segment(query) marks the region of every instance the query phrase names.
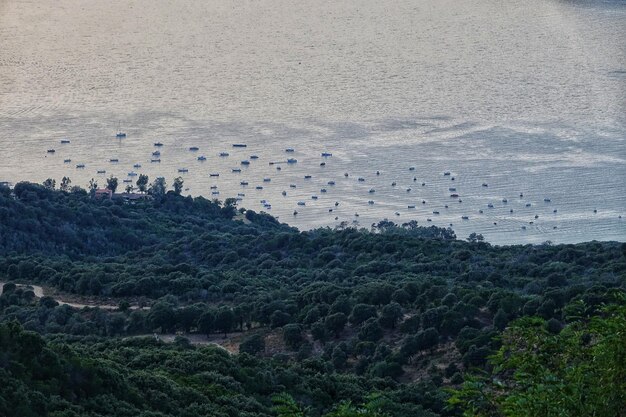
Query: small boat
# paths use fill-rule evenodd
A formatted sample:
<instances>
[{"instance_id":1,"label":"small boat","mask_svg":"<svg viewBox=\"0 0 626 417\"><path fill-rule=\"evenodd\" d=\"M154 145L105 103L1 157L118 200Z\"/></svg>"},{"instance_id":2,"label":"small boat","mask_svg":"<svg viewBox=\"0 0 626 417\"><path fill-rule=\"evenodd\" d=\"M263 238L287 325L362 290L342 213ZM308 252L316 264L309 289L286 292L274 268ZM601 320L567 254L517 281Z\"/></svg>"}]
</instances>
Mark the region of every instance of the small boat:
<instances>
[{"instance_id":1,"label":"small boat","mask_svg":"<svg viewBox=\"0 0 626 417\"><path fill-rule=\"evenodd\" d=\"M139 163L135 164L134 163L133 168L141 168L141 164L137 164Z\"/></svg>"},{"instance_id":2,"label":"small boat","mask_svg":"<svg viewBox=\"0 0 626 417\"><path fill-rule=\"evenodd\" d=\"M320 165L320 166L324 166L327 164L325 162L321 162Z\"/></svg>"},{"instance_id":3,"label":"small boat","mask_svg":"<svg viewBox=\"0 0 626 417\"><path fill-rule=\"evenodd\" d=\"M417 179L415 176L413 179L413 182L416 182L417 180Z\"/></svg>"},{"instance_id":4,"label":"small boat","mask_svg":"<svg viewBox=\"0 0 626 417\"><path fill-rule=\"evenodd\" d=\"M482 209L479 209L479 213L482 214L484 213Z\"/></svg>"},{"instance_id":5,"label":"small boat","mask_svg":"<svg viewBox=\"0 0 626 417\"><path fill-rule=\"evenodd\" d=\"M507 202L508 204L508 199L504 198L503 200L502 198L502 202L506 204Z\"/></svg>"},{"instance_id":6,"label":"small boat","mask_svg":"<svg viewBox=\"0 0 626 417\"><path fill-rule=\"evenodd\" d=\"M240 197L245 197L245 193L238 193L237 195Z\"/></svg>"},{"instance_id":7,"label":"small boat","mask_svg":"<svg viewBox=\"0 0 626 417\"><path fill-rule=\"evenodd\" d=\"M70 163L71 161L71 159L64 159L64 163Z\"/></svg>"},{"instance_id":8,"label":"small boat","mask_svg":"<svg viewBox=\"0 0 626 417\"><path fill-rule=\"evenodd\" d=\"M210 173L209 176L212 177L219 177L219 173Z\"/></svg>"},{"instance_id":9,"label":"small boat","mask_svg":"<svg viewBox=\"0 0 626 417\"><path fill-rule=\"evenodd\" d=\"M124 178L123 183L132 183L132 180L130 179L125 179Z\"/></svg>"},{"instance_id":10,"label":"small boat","mask_svg":"<svg viewBox=\"0 0 626 417\"><path fill-rule=\"evenodd\" d=\"M409 167L409 171L414 171L415 169L415 167Z\"/></svg>"},{"instance_id":11,"label":"small boat","mask_svg":"<svg viewBox=\"0 0 626 417\"><path fill-rule=\"evenodd\" d=\"M282 191L281 195L282 194L284 196L288 195L287 194L287 192L286 191Z\"/></svg>"},{"instance_id":12,"label":"small boat","mask_svg":"<svg viewBox=\"0 0 626 417\"><path fill-rule=\"evenodd\" d=\"M298 159L291 158L290 157L287 161L287 163L292 164L299 162L296 160Z\"/></svg>"},{"instance_id":13,"label":"small boat","mask_svg":"<svg viewBox=\"0 0 626 417\"><path fill-rule=\"evenodd\" d=\"M277 166L276 169L277 171L281 171L283 169L279 166Z\"/></svg>"},{"instance_id":14,"label":"small boat","mask_svg":"<svg viewBox=\"0 0 626 417\"><path fill-rule=\"evenodd\" d=\"M242 181L241 180L240 185L245 186L249 185L248 184L248 182L246 181Z\"/></svg>"},{"instance_id":15,"label":"small boat","mask_svg":"<svg viewBox=\"0 0 626 417\"><path fill-rule=\"evenodd\" d=\"M210 194L214 195L218 195L221 193L218 191L212 191L212 193Z\"/></svg>"},{"instance_id":16,"label":"small boat","mask_svg":"<svg viewBox=\"0 0 626 417\"><path fill-rule=\"evenodd\" d=\"M431 218L427 218L427 222L432 222L432 219Z\"/></svg>"},{"instance_id":17,"label":"small boat","mask_svg":"<svg viewBox=\"0 0 626 417\"><path fill-rule=\"evenodd\" d=\"M339 206L339 202L335 202L335 207Z\"/></svg>"},{"instance_id":18,"label":"small boat","mask_svg":"<svg viewBox=\"0 0 626 417\"><path fill-rule=\"evenodd\" d=\"M422 204L426 204L426 201L424 200L422 200Z\"/></svg>"},{"instance_id":19,"label":"small boat","mask_svg":"<svg viewBox=\"0 0 626 417\"><path fill-rule=\"evenodd\" d=\"M159 163L162 161L159 159L151 159L151 162L154 163Z\"/></svg>"},{"instance_id":20,"label":"small boat","mask_svg":"<svg viewBox=\"0 0 626 417\"><path fill-rule=\"evenodd\" d=\"M469 217L467 216L462 216L462 218L461 216L462 220L469 220Z\"/></svg>"},{"instance_id":21,"label":"small boat","mask_svg":"<svg viewBox=\"0 0 626 417\"><path fill-rule=\"evenodd\" d=\"M322 152L321 155L323 157L331 157L332 155L332 153L326 152Z\"/></svg>"},{"instance_id":22,"label":"small boat","mask_svg":"<svg viewBox=\"0 0 626 417\"><path fill-rule=\"evenodd\" d=\"M527 203L526 202L525 207L531 207L531 203Z\"/></svg>"},{"instance_id":23,"label":"small boat","mask_svg":"<svg viewBox=\"0 0 626 417\"><path fill-rule=\"evenodd\" d=\"M290 188L296 188L296 185L294 184L290 184Z\"/></svg>"},{"instance_id":24,"label":"small boat","mask_svg":"<svg viewBox=\"0 0 626 417\"><path fill-rule=\"evenodd\" d=\"M344 173L344 177L348 177L350 175L347 173L348 172Z\"/></svg>"},{"instance_id":25,"label":"small boat","mask_svg":"<svg viewBox=\"0 0 626 417\"><path fill-rule=\"evenodd\" d=\"M105 174L106 172L106 170L99 170L98 169L97 174Z\"/></svg>"},{"instance_id":26,"label":"small boat","mask_svg":"<svg viewBox=\"0 0 626 417\"><path fill-rule=\"evenodd\" d=\"M450 187L449 190L451 192L455 192L457 191L455 187Z\"/></svg>"},{"instance_id":27,"label":"small boat","mask_svg":"<svg viewBox=\"0 0 626 417\"><path fill-rule=\"evenodd\" d=\"M553 213L557 213L557 209L555 209L554 208Z\"/></svg>"},{"instance_id":28,"label":"small boat","mask_svg":"<svg viewBox=\"0 0 626 417\"><path fill-rule=\"evenodd\" d=\"M118 122L118 127L116 135L117 138L122 138L126 137L126 133L121 130L121 122Z\"/></svg>"},{"instance_id":29,"label":"small boat","mask_svg":"<svg viewBox=\"0 0 626 417\"><path fill-rule=\"evenodd\" d=\"M323 188L319 191L322 193L326 193L327 191L327 189Z\"/></svg>"},{"instance_id":30,"label":"small boat","mask_svg":"<svg viewBox=\"0 0 626 417\"><path fill-rule=\"evenodd\" d=\"M267 178L267 177L263 179L263 182L271 182L271 178Z\"/></svg>"},{"instance_id":31,"label":"small boat","mask_svg":"<svg viewBox=\"0 0 626 417\"><path fill-rule=\"evenodd\" d=\"M396 216L400 216L400 213L396 211L395 214Z\"/></svg>"},{"instance_id":32,"label":"small boat","mask_svg":"<svg viewBox=\"0 0 626 417\"><path fill-rule=\"evenodd\" d=\"M178 171L180 173L187 173L188 171L188 169L184 168L179 168Z\"/></svg>"},{"instance_id":33,"label":"small boat","mask_svg":"<svg viewBox=\"0 0 626 417\"><path fill-rule=\"evenodd\" d=\"M241 173L241 169L239 168L233 168L232 171L234 173Z\"/></svg>"},{"instance_id":34,"label":"small boat","mask_svg":"<svg viewBox=\"0 0 626 417\"><path fill-rule=\"evenodd\" d=\"M442 175L446 176L450 176L452 174L448 171L447 171Z\"/></svg>"},{"instance_id":35,"label":"small boat","mask_svg":"<svg viewBox=\"0 0 626 417\"><path fill-rule=\"evenodd\" d=\"M593 212L596 213L597 213L597 209L594 209Z\"/></svg>"},{"instance_id":36,"label":"small boat","mask_svg":"<svg viewBox=\"0 0 626 417\"><path fill-rule=\"evenodd\" d=\"M156 147L162 147L163 145L163 143L159 142L155 142L154 145Z\"/></svg>"},{"instance_id":37,"label":"small boat","mask_svg":"<svg viewBox=\"0 0 626 417\"><path fill-rule=\"evenodd\" d=\"M436 215L439 215L441 213L438 211L433 211L432 213Z\"/></svg>"},{"instance_id":38,"label":"small boat","mask_svg":"<svg viewBox=\"0 0 626 417\"><path fill-rule=\"evenodd\" d=\"M373 200L369 200L368 203L369 205L373 205L374 203L374 201Z\"/></svg>"},{"instance_id":39,"label":"small boat","mask_svg":"<svg viewBox=\"0 0 626 417\"><path fill-rule=\"evenodd\" d=\"M425 182L422 182L421 186L425 186L426 185Z\"/></svg>"},{"instance_id":40,"label":"small boat","mask_svg":"<svg viewBox=\"0 0 626 417\"><path fill-rule=\"evenodd\" d=\"M81 169L81 168L85 168L85 164L78 164L77 163L76 168Z\"/></svg>"},{"instance_id":41,"label":"small boat","mask_svg":"<svg viewBox=\"0 0 626 417\"><path fill-rule=\"evenodd\" d=\"M369 193L375 193L375 188L374 190L373 188L369 190Z\"/></svg>"},{"instance_id":42,"label":"small boat","mask_svg":"<svg viewBox=\"0 0 626 417\"><path fill-rule=\"evenodd\" d=\"M449 197L454 198L458 198L459 196L459 194L455 193L449 195L451 196Z\"/></svg>"},{"instance_id":43,"label":"small boat","mask_svg":"<svg viewBox=\"0 0 626 417\"><path fill-rule=\"evenodd\" d=\"M209 187L211 188L209 189L213 190L219 188L215 185Z\"/></svg>"},{"instance_id":44,"label":"small boat","mask_svg":"<svg viewBox=\"0 0 626 417\"><path fill-rule=\"evenodd\" d=\"M301 201L300 201L296 204L300 206L305 206L306 204L305 202Z\"/></svg>"},{"instance_id":45,"label":"small boat","mask_svg":"<svg viewBox=\"0 0 626 417\"><path fill-rule=\"evenodd\" d=\"M332 186L335 185L335 181L331 181L333 180L330 181L329 180L327 184Z\"/></svg>"},{"instance_id":46,"label":"small boat","mask_svg":"<svg viewBox=\"0 0 626 417\"><path fill-rule=\"evenodd\" d=\"M526 230L526 226L521 226L522 231L523 230Z\"/></svg>"},{"instance_id":47,"label":"small boat","mask_svg":"<svg viewBox=\"0 0 626 417\"><path fill-rule=\"evenodd\" d=\"M411 192L412 190L410 187L406 189L406 192Z\"/></svg>"},{"instance_id":48,"label":"small boat","mask_svg":"<svg viewBox=\"0 0 626 417\"><path fill-rule=\"evenodd\" d=\"M332 207L331 209L328 209L328 212L333 212L333 211Z\"/></svg>"},{"instance_id":49,"label":"small boat","mask_svg":"<svg viewBox=\"0 0 626 417\"><path fill-rule=\"evenodd\" d=\"M313 196L312 194L311 199L316 200L318 199L318 196L314 195Z\"/></svg>"},{"instance_id":50,"label":"small boat","mask_svg":"<svg viewBox=\"0 0 626 417\"><path fill-rule=\"evenodd\" d=\"M129 176L133 177L138 175L138 174L132 171L128 173L128 177Z\"/></svg>"},{"instance_id":51,"label":"small boat","mask_svg":"<svg viewBox=\"0 0 626 417\"><path fill-rule=\"evenodd\" d=\"M204 156L200 156L196 158L198 159L196 160L201 161L206 161L207 158Z\"/></svg>"},{"instance_id":52,"label":"small boat","mask_svg":"<svg viewBox=\"0 0 626 417\"><path fill-rule=\"evenodd\" d=\"M379 176L380 175L380 171L376 171L376 175Z\"/></svg>"},{"instance_id":53,"label":"small boat","mask_svg":"<svg viewBox=\"0 0 626 417\"><path fill-rule=\"evenodd\" d=\"M47 153L55 153L55 149L49 149L48 148Z\"/></svg>"},{"instance_id":54,"label":"small boat","mask_svg":"<svg viewBox=\"0 0 626 417\"><path fill-rule=\"evenodd\" d=\"M359 214L357 213L354 214L355 217L359 217Z\"/></svg>"},{"instance_id":55,"label":"small boat","mask_svg":"<svg viewBox=\"0 0 626 417\"><path fill-rule=\"evenodd\" d=\"M69 144L70 142L70 140L68 139L63 139L59 142L62 144Z\"/></svg>"},{"instance_id":56,"label":"small boat","mask_svg":"<svg viewBox=\"0 0 626 417\"><path fill-rule=\"evenodd\" d=\"M454 181L455 179L455 177L451 177L451 181Z\"/></svg>"},{"instance_id":57,"label":"small boat","mask_svg":"<svg viewBox=\"0 0 626 417\"><path fill-rule=\"evenodd\" d=\"M394 181L395 182L392 182L391 186L394 187L398 184Z\"/></svg>"},{"instance_id":58,"label":"small boat","mask_svg":"<svg viewBox=\"0 0 626 417\"><path fill-rule=\"evenodd\" d=\"M152 151L152 156L159 156L161 155L160 151L154 151L153 153Z\"/></svg>"},{"instance_id":59,"label":"small boat","mask_svg":"<svg viewBox=\"0 0 626 417\"><path fill-rule=\"evenodd\" d=\"M515 211L512 209L510 209L510 213L513 213Z\"/></svg>"},{"instance_id":60,"label":"small boat","mask_svg":"<svg viewBox=\"0 0 626 417\"><path fill-rule=\"evenodd\" d=\"M444 208L447 208L445 209L449 208L448 205L444 205Z\"/></svg>"},{"instance_id":61,"label":"small boat","mask_svg":"<svg viewBox=\"0 0 626 417\"><path fill-rule=\"evenodd\" d=\"M275 164L277 162L271 161L269 163L270 167L271 166Z\"/></svg>"},{"instance_id":62,"label":"small boat","mask_svg":"<svg viewBox=\"0 0 626 417\"><path fill-rule=\"evenodd\" d=\"M488 203L487 207L490 208L494 208L494 205L492 203Z\"/></svg>"},{"instance_id":63,"label":"small boat","mask_svg":"<svg viewBox=\"0 0 626 417\"><path fill-rule=\"evenodd\" d=\"M310 179L313 177L310 175L306 175L305 174L304 179Z\"/></svg>"},{"instance_id":64,"label":"small boat","mask_svg":"<svg viewBox=\"0 0 626 417\"><path fill-rule=\"evenodd\" d=\"M295 217L298 213L298 211L294 210L293 214Z\"/></svg>"},{"instance_id":65,"label":"small boat","mask_svg":"<svg viewBox=\"0 0 626 417\"><path fill-rule=\"evenodd\" d=\"M250 159L255 160L259 158L257 155L252 155L251 154Z\"/></svg>"},{"instance_id":66,"label":"small boat","mask_svg":"<svg viewBox=\"0 0 626 417\"><path fill-rule=\"evenodd\" d=\"M250 162L247 160L242 160L241 163L241 165L250 165Z\"/></svg>"},{"instance_id":67,"label":"small boat","mask_svg":"<svg viewBox=\"0 0 626 417\"><path fill-rule=\"evenodd\" d=\"M193 146L188 149L191 151L198 151L199 149L198 147L194 146Z\"/></svg>"},{"instance_id":68,"label":"small boat","mask_svg":"<svg viewBox=\"0 0 626 417\"><path fill-rule=\"evenodd\" d=\"M416 206L414 205L408 205L407 208L410 209L415 209Z\"/></svg>"},{"instance_id":69,"label":"small boat","mask_svg":"<svg viewBox=\"0 0 626 417\"><path fill-rule=\"evenodd\" d=\"M237 143L232 145L235 148L245 148L248 146L245 144Z\"/></svg>"},{"instance_id":70,"label":"small boat","mask_svg":"<svg viewBox=\"0 0 626 417\"><path fill-rule=\"evenodd\" d=\"M537 219L540 217L537 215L535 215L534 218Z\"/></svg>"},{"instance_id":71,"label":"small boat","mask_svg":"<svg viewBox=\"0 0 626 417\"><path fill-rule=\"evenodd\" d=\"M112 163L118 163L119 161L119 159L115 158L111 158L110 161Z\"/></svg>"},{"instance_id":72,"label":"small boat","mask_svg":"<svg viewBox=\"0 0 626 417\"><path fill-rule=\"evenodd\" d=\"M360 182L364 182L365 180L365 178L361 177L359 177L358 180Z\"/></svg>"},{"instance_id":73,"label":"small boat","mask_svg":"<svg viewBox=\"0 0 626 417\"><path fill-rule=\"evenodd\" d=\"M549 198L544 198L544 200L543 201L547 203L551 202L551 199Z\"/></svg>"},{"instance_id":74,"label":"small boat","mask_svg":"<svg viewBox=\"0 0 626 417\"><path fill-rule=\"evenodd\" d=\"M294 149L292 148L289 148L285 149L285 152L289 153L293 153L294 151Z\"/></svg>"},{"instance_id":75,"label":"small boat","mask_svg":"<svg viewBox=\"0 0 626 417\"><path fill-rule=\"evenodd\" d=\"M488 184L486 183L482 183L482 187L488 187Z\"/></svg>"},{"instance_id":76,"label":"small boat","mask_svg":"<svg viewBox=\"0 0 626 417\"><path fill-rule=\"evenodd\" d=\"M229 156L229 153L227 152L220 152L219 155L221 157L225 157Z\"/></svg>"},{"instance_id":77,"label":"small boat","mask_svg":"<svg viewBox=\"0 0 626 417\"><path fill-rule=\"evenodd\" d=\"M523 198L523 193L520 193L519 196L521 198Z\"/></svg>"}]
</instances>

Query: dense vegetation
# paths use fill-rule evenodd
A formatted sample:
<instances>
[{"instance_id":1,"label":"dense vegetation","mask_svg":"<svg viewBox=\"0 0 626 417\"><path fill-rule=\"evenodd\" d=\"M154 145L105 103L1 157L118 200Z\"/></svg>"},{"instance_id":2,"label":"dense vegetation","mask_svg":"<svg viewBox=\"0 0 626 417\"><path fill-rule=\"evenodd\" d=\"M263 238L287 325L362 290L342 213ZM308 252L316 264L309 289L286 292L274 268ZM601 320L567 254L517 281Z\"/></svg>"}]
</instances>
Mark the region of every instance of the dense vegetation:
<instances>
[{"instance_id":1,"label":"dense vegetation","mask_svg":"<svg viewBox=\"0 0 626 417\"><path fill-rule=\"evenodd\" d=\"M604 325L623 330L623 316L605 311L606 304L621 305L626 284L626 243L595 242L573 245L534 245L494 247L474 235L467 241L456 240L452 230L383 221L366 231L347 228L299 232L264 214L246 211L239 215L234 204L181 196L174 192L155 194L152 200L133 202L96 200L83 190L60 191L34 184L18 183L13 190L0 187L0 281L6 282L0 301L0 331L0 385L12 388L0 395L0 415L225 415L337 415L441 416L470 415L589 415L571 407L545 413L511 403L528 401L540 379L530 379L525 389L514 371L520 366L506 352L525 358L535 353L521 342L535 336L548 353L537 358L537 369L549 369L565 388L544 394L546 399L564 395L574 381L546 360L560 348L568 371L569 349L580 354L575 361L580 373L595 354L609 364L625 356L599 329ZM14 283L39 284L73 297L89 297L120 305L115 312L94 308L75 309L46 297L38 299L29 288ZM127 337L155 333L229 335L238 355L214 346L191 346L184 336L169 344L147 337ZM611 387L613 407L594 415L617 416L625 400L624 387L607 379L625 375L610 373L590 375L584 386ZM489 386L494 381L505 381L502 387ZM584 337L586 349L577 349Z\"/></svg>"}]
</instances>

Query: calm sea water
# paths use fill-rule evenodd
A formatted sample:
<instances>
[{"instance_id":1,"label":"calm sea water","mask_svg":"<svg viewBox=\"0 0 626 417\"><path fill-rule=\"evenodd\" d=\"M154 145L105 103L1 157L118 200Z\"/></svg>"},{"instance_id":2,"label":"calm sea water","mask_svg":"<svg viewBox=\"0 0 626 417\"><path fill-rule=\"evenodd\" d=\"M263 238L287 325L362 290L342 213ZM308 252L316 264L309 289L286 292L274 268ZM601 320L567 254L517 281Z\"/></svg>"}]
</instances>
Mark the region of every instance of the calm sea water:
<instances>
[{"instance_id":1,"label":"calm sea water","mask_svg":"<svg viewBox=\"0 0 626 417\"><path fill-rule=\"evenodd\" d=\"M240 205L259 211L267 211L300 229L357 222L364 228L382 219L453 227L460 238L478 231L494 244L626 239L626 1L574 1L406 0L394 1L194 0L179 2L155 0L88 2L73 0L41 1L7 1L0 2L0 182L68 177L83 187L93 177L102 184L110 174L126 180L129 171L172 179L181 174L190 194L223 199L245 193ZM161 163L150 163L154 142L162 142ZM114 138L119 122L128 135L124 140ZM239 163L253 155L260 157L246 167ZM268 164L295 158L296 164ZM232 149L232 143L247 143L247 148ZM454 187L463 202L450 196Z\"/></svg>"}]
</instances>

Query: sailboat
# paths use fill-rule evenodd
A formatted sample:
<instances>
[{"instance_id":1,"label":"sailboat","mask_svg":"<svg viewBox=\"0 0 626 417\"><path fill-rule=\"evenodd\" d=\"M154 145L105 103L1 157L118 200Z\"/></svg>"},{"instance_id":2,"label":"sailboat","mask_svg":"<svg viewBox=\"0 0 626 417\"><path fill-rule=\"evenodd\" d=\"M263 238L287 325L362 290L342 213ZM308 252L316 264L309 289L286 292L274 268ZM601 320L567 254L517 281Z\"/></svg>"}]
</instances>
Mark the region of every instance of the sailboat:
<instances>
[{"instance_id":1,"label":"sailboat","mask_svg":"<svg viewBox=\"0 0 626 417\"><path fill-rule=\"evenodd\" d=\"M124 138L126 137L126 133L122 131L121 132L120 124L122 123L118 122L118 129L116 135L117 138Z\"/></svg>"}]
</instances>

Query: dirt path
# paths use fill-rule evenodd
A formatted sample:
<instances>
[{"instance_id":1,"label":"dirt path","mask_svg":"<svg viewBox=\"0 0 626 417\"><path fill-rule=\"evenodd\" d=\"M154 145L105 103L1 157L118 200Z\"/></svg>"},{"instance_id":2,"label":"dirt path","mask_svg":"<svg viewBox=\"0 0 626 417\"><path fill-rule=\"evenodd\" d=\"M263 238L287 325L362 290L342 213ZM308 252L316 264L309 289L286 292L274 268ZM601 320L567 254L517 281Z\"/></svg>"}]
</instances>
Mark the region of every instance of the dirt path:
<instances>
[{"instance_id":1,"label":"dirt path","mask_svg":"<svg viewBox=\"0 0 626 417\"><path fill-rule=\"evenodd\" d=\"M118 305L102 304L95 303L91 304L75 303L77 302L66 301L62 299L57 297L53 297L55 301L62 305L67 305L72 307L81 309L85 307L94 308L98 307L98 308L106 310L116 310L120 307ZM26 288L31 288L37 298L41 298L45 296L44 288L40 286L27 284L16 284L16 286ZM0 294L2 294L3 287L5 283L0 281ZM130 306L130 309L138 309L140 306ZM144 307L144 309L149 309L149 307Z\"/></svg>"}]
</instances>

